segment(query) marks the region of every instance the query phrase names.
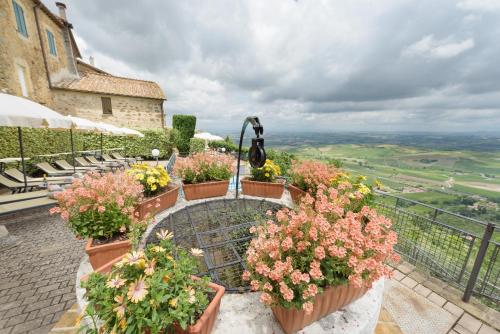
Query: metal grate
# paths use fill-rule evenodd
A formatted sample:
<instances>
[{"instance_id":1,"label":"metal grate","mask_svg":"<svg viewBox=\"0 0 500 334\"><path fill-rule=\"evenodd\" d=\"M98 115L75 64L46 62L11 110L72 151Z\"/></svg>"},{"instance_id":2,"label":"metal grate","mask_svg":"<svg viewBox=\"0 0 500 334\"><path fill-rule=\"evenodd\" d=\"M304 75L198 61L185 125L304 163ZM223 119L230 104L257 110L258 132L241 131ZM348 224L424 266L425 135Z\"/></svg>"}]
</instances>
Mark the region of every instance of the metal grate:
<instances>
[{"instance_id":1,"label":"metal grate","mask_svg":"<svg viewBox=\"0 0 500 334\"><path fill-rule=\"evenodd\" d=\"M178 246L186 249L195 248L200 248L204 250L204 256L199 262L197 275L209 275L214 282L224 286L228 292L239 292L248 290L248 285L240 279L245 267L244 259L247 248L252 236L249 232L249 228L266 220L266 210L275 212L282 207L278 204L263 200L239 199L224 199L204 202L188 206L172 214L158 223L147 239L147 243L158 243L156 232L162 229L168 229L174 233L174 243Z\"/></svg>"}]
</instances>

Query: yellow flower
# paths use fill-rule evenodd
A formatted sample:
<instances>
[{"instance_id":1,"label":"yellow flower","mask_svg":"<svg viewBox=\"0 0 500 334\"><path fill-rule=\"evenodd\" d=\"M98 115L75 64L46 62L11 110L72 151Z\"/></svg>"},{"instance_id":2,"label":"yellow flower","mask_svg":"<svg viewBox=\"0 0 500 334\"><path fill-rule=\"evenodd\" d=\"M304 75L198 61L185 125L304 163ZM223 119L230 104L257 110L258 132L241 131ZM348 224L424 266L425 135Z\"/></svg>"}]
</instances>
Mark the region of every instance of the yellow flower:
<instances>
[{"instance_id":1,"label":"yellow flower","mask_svg":"<svg viewBox=\"0 0 500 334\"><path fill-rule=\"evenodd\" d=\"M267 177L270 177L270 174L269 173L265 173L266 178Z\"/></svg>"},{"instance_id":2,"label":"yellow flower","mask_svg":"<svg viewBox=\"0 0 500 334\"><path fill-rule=\"evenodd\" d=\"M167 274L165 274L162 279L162 280L164 283L168 283L170 279L170 276Z\"/></svg>"},{"instance_id":3,"label":"yellow flower","mask_svg":"<svg viewBox=\"0 0 500 334\"><path fill-rule=\"evenodd\" d=\"M177 306L177 298L173 298L175 299L171 299L169 302L169 304L172 308L176 308Z\"/></svg>"},{"instance_id":4,"label":"yellow flower","mask_svg":"<svg viewBox=\"0 0 500 334\"><path fill-rule=\"evenodd\" d=\"M156 253L165 252L165 249L163 247L159 246L154 246L153 248L152 246L152 251Z\"/></svg>"},{"instance_id":5,"label":"yellow flower","mask_svg":"<svg viewBox=\"0 0 500 334\"><path fill-rule=\"evenodd\" d=\"M125 330L127 326L126 321L124 318L122 318L119 323L120 326L122 330Z\"/></svg>"}]
</instances>

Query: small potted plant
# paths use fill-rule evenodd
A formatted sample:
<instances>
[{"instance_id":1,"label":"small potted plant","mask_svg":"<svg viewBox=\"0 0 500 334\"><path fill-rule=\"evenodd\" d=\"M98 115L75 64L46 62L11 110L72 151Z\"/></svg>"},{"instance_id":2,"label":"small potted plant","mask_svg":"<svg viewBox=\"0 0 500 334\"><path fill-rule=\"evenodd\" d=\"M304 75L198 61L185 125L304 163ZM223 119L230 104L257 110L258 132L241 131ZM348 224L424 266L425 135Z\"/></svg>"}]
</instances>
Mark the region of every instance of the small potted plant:
<instances>
[{"instance_id":1,"label":"small potted plant","mask_svg":"<svg viewBox=\"0 0 500 334\"><path fill-rule=\"evenodd\" d=\"M144 193L144 197L136 207L136 216L140 219L146 218L175 205L178 195L179 186L170 183L170 178L167 172L163 165L152 166L147 163L142 163L138 164L134 164L131 169L127 170L127 173L132 176L143 185Z\"/></svg>"},{"instance_id":2,"label":"small potted plant","mask_svg":"<svg viewBox=\"0 0 500 334\"><path fill-rule=\"evenodd\" d=\"M117 257L128 252L131 246L128 234L138 225L143 223L134 218L134 211L144 188L131 176L123 172L118 171L114 173L106 173L102 175L94 172L87 173L82 179L75 179L70 187L54 195L60 205L49 210L51 214L58 213L68 224L78 238L84 238L88 239L85 249L89 257L90 262L93 268L97 268Z\"/></svg>"},{"instance_id":3,"label":"small potted plant","mask_svg":"<svg viewBox=\"0 0 500 334\"><path fill-rule=\"evenodd\" d=\"M224 196L227 192L229 183L233 170L234 160L231 156L223 154L216 154L209 152L203 152L194 154L186 158L177 160L174 170L175 174L182 179L184 195L187 200L192 200L211 197Z\"/></svg>"},{"instance_id":4,"label":"small potted plant","mask_svg":"<svg viewBox=\"0 0 500 334\"><path fill-rule=\"evenodd\" d=\"M92 328L84 328L89 333L176 333L207 334L211 332L217 318L222 297L225 291L224 287L209 282L208 278L198 278L191 275L197 268L195 256L203 256L203 250L192 249L190 254L182 249L175 249L171 240L172 234L165 230L158 233L159 243L149 245L143 250L134 251L114 260L100 268L89 276L82 279L82 287L86 288L85 296L88 302L85 312L86 317Z\"/></svg>"},{"instance_id":5,"label":"small potted plant","mask_svg":"<svg viewBox=\"0 0 500 334\"><path fill-rule=\"evenodd\" d=\"M290 174L292 183L287 186L293 201L298 204L300 200L306 193L310 193L314 197L320 184L330 185L347 176L345 173L333 166L317 161L304 160L302 161L295 161L293 162Z\"/></svg>"},{"instance_id":6,"label":"small potted plant","mask_svg":"<svg viewBox=\"0 0 500 334\"><path fill-rule=\"evenodd\" d=\"M393 248L397 241L397 234L391 230L391 221L367 206L360 207L364 196L349 183L343 183L338 187L329 187L319 184L315 200L309 193L305 195L299 207L293 210L283 209L274 214L268 214L275 218L250 230L255 236L248 249L246 258L248 271L244 272L243 279L249 282L252 290L261 292L260 301L270 306L276 318L286 333L292 333L347 305L361 296L371 287L372 283L382 277L390 275L390 270L384 263L389 260L398 261L398 256L394 253Z\"/></svg>"},{"instance_id":7,"label":"small potted plant","mask_svg":"<svg viewBox=\"0 0 500 334\"><path fill-rule=\"evenodd\" d=\"M263 167L251 169L252 178L246 178L241 180L242 192L243 194L252 196L276 198L281 198L284 190L284 180L278 180L277 177L281 175L281 168L271 160L267 159Z\"/></svg>"}]
</instances>

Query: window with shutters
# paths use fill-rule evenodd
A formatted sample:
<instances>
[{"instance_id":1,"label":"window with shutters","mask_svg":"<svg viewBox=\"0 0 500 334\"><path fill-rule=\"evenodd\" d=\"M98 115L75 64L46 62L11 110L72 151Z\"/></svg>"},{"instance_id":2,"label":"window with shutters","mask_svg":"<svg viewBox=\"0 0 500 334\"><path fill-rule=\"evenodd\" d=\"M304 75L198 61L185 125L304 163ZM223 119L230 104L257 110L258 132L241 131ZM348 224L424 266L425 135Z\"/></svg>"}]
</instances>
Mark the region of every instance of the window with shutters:
<instances>
[{"instance_id":1,"label":"window with shutters","mask_svg":"<svg viewBox=\"0 0 500 334\"><path fill-rule=\"evenodd\" d=\"M25 37L29 37L28 36L25 19L24 14L24 12L21 6L15 1L13 1L13 5L15 17L16 18L17 30L19 33Z\"/></svg>"},{"instance_id":2,"label":"window with shutters","mask_svg":"<svg viewBox=\"0 0 500 334\"><path fill-rule=\"evenodd\" d=\"M46 30L47 34L47 38L49 47L49 51L51 55L56 56L57 56L57 52L56 47L55 40L54 36L52 32L48 30Z\"/></svg>"},{"instance_id":3,"label":"window with shutters","mask_svg":"<svg viewBox=\"0 0 500 334\"><path fill-rule=\"evenodd\" d=\"M112 114L112 109L111 98L107 97L101 97L102 105L103 114Z\"/></svg>"}]
</instances>

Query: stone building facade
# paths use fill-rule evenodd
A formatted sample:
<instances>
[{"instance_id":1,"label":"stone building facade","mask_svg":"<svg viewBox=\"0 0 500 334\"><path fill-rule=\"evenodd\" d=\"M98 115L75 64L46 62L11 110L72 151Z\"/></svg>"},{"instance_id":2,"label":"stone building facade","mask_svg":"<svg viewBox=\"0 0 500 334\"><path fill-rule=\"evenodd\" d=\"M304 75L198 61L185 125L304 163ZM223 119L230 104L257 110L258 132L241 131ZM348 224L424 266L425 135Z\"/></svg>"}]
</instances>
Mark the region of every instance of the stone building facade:
<instances>
[{"instance_id":1,"label":"stone building facade","mask_svg":"<svg viewBox=\"0 0 500 334\"><path fill-rule=\"evenodd\" d=\"M40 0L0 0L0 92L26 97L47 106L61 113L133 128L156 128L164 126L164 116L163 103L166 99L164 92L155 82L125 78L114 76L81 60L82 56L72 33L72 25L66 20L66 6L61 3L56 3L59 9L59 15L54 15Z\"/></svg>"}]
</instances>

